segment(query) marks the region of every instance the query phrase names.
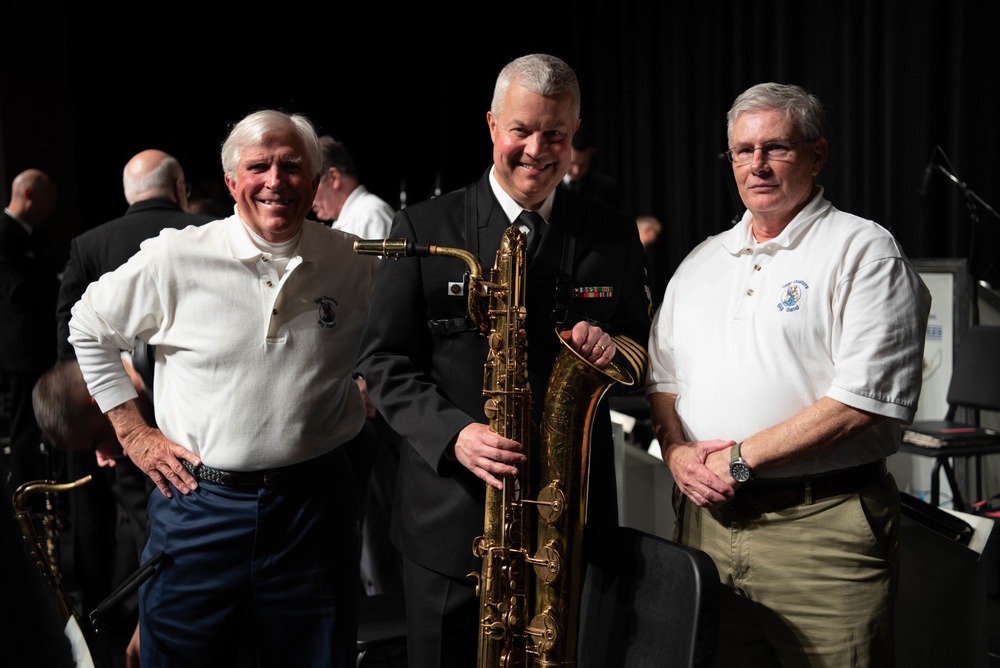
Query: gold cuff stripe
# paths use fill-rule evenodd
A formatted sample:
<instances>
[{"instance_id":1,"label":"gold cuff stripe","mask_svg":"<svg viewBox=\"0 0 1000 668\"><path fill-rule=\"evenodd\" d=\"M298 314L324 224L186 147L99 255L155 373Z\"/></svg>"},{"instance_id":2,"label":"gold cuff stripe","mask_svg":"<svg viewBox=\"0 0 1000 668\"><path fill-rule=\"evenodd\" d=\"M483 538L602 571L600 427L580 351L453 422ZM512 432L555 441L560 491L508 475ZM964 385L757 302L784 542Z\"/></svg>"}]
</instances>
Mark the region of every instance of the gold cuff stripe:
<instances>
[{"instance_id":1,"label":"gold cuff stripe","mask_svg":"<svg viewBox=\"0 0 1000 668\"><path fill-rule=\"evenodd\" d=\"M632 367L633 376L636 376L636 387L644 386L648 359L648 353L644 347L628 337L623 335L611 337L618 348L618 352L622 354Z\"/></svg>"}]
</instances>

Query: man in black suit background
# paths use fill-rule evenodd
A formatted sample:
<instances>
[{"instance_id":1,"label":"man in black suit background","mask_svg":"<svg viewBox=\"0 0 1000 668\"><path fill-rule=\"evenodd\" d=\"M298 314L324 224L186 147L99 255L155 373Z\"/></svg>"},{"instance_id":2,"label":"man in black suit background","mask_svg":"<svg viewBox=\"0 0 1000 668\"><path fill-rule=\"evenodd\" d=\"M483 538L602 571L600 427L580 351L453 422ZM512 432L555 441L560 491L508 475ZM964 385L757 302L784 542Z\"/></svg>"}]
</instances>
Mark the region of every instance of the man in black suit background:
<instances>
[{"instance_id":1,"label":"man in black suit background","mask_svg":"<svg viewBox=\"0 0 1000 668\"><path fill-rule=\"evenodd\" d=\"M581 127L574 135L571 147L570 167L562 182L562 186L588 199L601 202L615 209L623 209L623 200L618 183L613 177L594 168L594 160L598 150L587 128Z\"/></svg>"},{"instance_id":2,"label":"man in black suit background","mask_svg":"<svg viewBox=\"0 0 1000 668\"><path fill-rule=\"evenodd\" d=\"M60 287L57 311L59 360L75 359L75 353L68 341L68 324L71 309L89 285L106 272L114 270L137 252L142 241L155 236L164 228L180 228L217 219L216 215L188 213L188 188L183 170L176 158L160 150L148 149L138 153L129 160L123 171L124 196L129 206L123 215L80 234L70 242L70 251Z\"/></svg>"},{"instance_id":3,"label":"man in black suit background","mask_svg":"<svg viewBox=\"0 0 1000 668\"><path fill-rule=\"evenodd\" d=\"M59 361L75 360L75 350L68 340L71 309L92 282L123 264L138 251L141 243L166 228L182 228L215 220L219 216L187 213L188 191L184 171L176 158L160 150L148 149L134 155L124 167L122 180L125 199L129 205L124 215L82 233L70 242L69 257L59 289L57 316ZM99 467L94 452L66 449L67 473L70 481L92 474L92 482L75 490L70 497L70 527L73 544L71 570L82 598L81 605L84 614L89 613L121 582L137 568L147 529L146 504L151 485L147 476L127 457L121 456L114 467ZM129 596L108 618L107 635L115 645L128 642L136 623L135 599ZM132 355L133 364L142 377L151 398L153 359L146 359L149 352L141 341Z\"/></svg>"},{"instance_id":4,"label":"man in black suit background","mask_svg":"<svg viewBox=\"0 0 1000 668\"><path fill-rule=\"evenodd\" d=\"M56 352L53 338L54 310L59 281L50 243L42 228L56 208L58 191L52 179L40 169L26 169L13 179L8 204L0 215L0 389L7 403L9 432L0 434L10 440L4 444L2 493L11 494L23 482L52 478L58 465L45 459L41 446L41 434L32 410L31 395L35 382L55 361Z\"/></svg>"},{"instance_id":5,"label":"man in black suit background","mask_svg":"<svg viewBox=\"0 0 1000 668\"><path fill-rule=\"evenodd\" d=\"M479 573L483 561L471 552L474 539L483 534L486 485L499 486L502 475L517 475L516 465L526 460L522 445L490 430L484 411L483 368L488 353L488 340L468 325L467 296L461 287L467 264L443 256L381 262L357 370L365 377L371 399L402 440L391 532L393 541L403 555L408 638L407 659L411 668L467 667L475 662L480 617L472 572ZM469 249L487 274L494 263L502 234L526 209L541 216L530 236L542 236L528 263L525 332L530 345L527 366L533 401L533 423L540 417L545 389L559 348L556 326L567 330L571 347L599 368L614 361L643 383L650 314L643 276L643 250L633 221L620 212L582 199L557 185L569 169L571 140L580 123L580 92L575 72L560 59L539 53L515 59L500 72L486 117L493 144L493 165L470 187L404 208L395 215L390 236L406 238L416 243ZM603 402L594 419L587 538L618 522L610 415Z\"/></svg>"}]
</instances>

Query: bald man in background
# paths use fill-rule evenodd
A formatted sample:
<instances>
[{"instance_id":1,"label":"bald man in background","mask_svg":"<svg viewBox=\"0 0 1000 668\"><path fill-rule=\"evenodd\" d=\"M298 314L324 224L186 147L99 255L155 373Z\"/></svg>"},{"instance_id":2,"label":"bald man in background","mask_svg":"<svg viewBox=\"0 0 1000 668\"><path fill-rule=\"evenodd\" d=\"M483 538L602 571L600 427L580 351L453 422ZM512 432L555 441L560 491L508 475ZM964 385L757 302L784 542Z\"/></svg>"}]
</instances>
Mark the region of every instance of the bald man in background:
<instances>
[{"instance_id":1,"label":"bald man in background","mask_svg":"<svg viewBox=\"0 0 1000 668\"><path fill-rule=\"evenodd\" d=\"M62 278L57 311L59 360L75 359L75 353L68 341L68 324L71 309L90 283L97 280L105 272L114 270L137 252L142 241L155 236L165 228L182 228L192 224L197 225L219 218L213 215L188 213L188 192L183 169L177 159L161 150L149 149L140 152L131 158L125 166L123 173L124 196L129 206L123 215L83 233L71 241L69 259Z\"/></svg>"},{"instance_id":2,"label":"bald man in background","mask_svg":"<svg viewBox=\"0 0 1000 668\"><path fill-rule=\"evenodd\" d=\"M122 177L124 196L129 206L123 215L80 234L70 242L69 257L59 289L57 320L58 357L60 361L75 360L75 351L68 341L71 310L90 283L123 264L138 251L141 243L166 228L179 228L206 223L219 216L188 213L188 189L183 169L177 159L161 150L149 149L138 153L125 164ZM150 489L148 479L129 458L121 457L113 468L99 468L94 452L66 449L68 479L75 480L89 474L93 476L92 482L75 490L70 499L70 527L73 543L73 562L71 566L85 615L95 608L113 589L137 568L148 525L146 506ZM131 595L109 617L107 634L116 650L128 642L136 623L136 600ZM132 362L144 381L148 395L152 397L152 352L140 342L132 356Z\"/></svg>"},{"instance_id":3,"label":"bald man in background","mask_svg":"<svg viewBox=\"0 0 1000 668\"><path fill-rule=\"evenodd\" d=\"M0 436L10 438L5 445L2 460L3 493L10 494L23 482L51 477L54 464L46 459L40 446L41 434L32 410L31 393L37 378L55 362L56 352L53 336L54 310L59 282L50 242L42 229L56 209L58 191L52 179L40 169L27 169L16 176L12 182L9 202L0 216L0 389L6 396L10 412L6 430L0 429Z\"/></svg>"}]
</instances>

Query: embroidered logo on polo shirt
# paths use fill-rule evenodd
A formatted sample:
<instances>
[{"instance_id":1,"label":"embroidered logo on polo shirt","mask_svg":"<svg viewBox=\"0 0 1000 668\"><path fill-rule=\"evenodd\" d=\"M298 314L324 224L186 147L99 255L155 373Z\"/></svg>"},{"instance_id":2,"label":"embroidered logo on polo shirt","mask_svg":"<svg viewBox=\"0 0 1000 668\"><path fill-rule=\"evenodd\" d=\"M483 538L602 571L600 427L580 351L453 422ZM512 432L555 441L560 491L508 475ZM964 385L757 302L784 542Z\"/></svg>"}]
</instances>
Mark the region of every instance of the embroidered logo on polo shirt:
<instances>
[{"instance_id":1,"label":"embroidered logo on polo shirt","mask_svg":"<svg viewBox=\"0 0 1000 668\"><path fill-rule=\"evenodd\" d=\"M319 305L318 314L319 316L318 323L321 327L328 328L332 328L336 326L336 308L338 304L335 299L327 296L322 296L313 301Z\"/></svg>"},{"instance_id":2,"label":"embroidered logo on polo shirt","mask_svg":"<svg viewBox=\"0 0 1000 668\"><path fill-rule=\"evenodd\" d=\"M613 295L613 286L582 286L573 288L573 298L611 298Z\"/></svg>"},{"instance_id":3,"label":"embroidered logo on polo shirt","mask_svg":"<svg viewBox=\"0 0 1000 668\"><path fill-rule=\"evenodd\" d=\"M800 310L800 303L804 295L804 291L809 288L808 284L804 281L797 279L787 283L782 286L782 294L777 305L778 311L793 312Z\"/></svg>"}]
</instances>

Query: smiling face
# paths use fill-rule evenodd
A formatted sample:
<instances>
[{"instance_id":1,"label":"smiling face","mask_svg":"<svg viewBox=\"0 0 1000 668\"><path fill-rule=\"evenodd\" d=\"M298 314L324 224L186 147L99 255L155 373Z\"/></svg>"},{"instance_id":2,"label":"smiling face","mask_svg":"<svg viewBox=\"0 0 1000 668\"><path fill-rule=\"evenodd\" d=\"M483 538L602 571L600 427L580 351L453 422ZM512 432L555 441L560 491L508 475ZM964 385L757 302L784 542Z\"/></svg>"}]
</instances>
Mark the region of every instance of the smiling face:
<instances>
[{"instance_id":1,"label":"smiling face","mask_svg":"<svg viewBox=\"0 0 1000 668\"><path fill-rule=\"evenodd\" d=\"M507 90L499 118L488 112L487 119L493 144L494 173L500 185L522 208L536 210L557 185L570 168L571 138L580 123L574 112L572 95L569 91L550 97L532 92L515 82Z\"/></svg>"},{"instance_id":2,"label":"smiling face","mask_svg":"<svg viewBox=\"0 0 1000 668\"><path fill-rule=\"evenodd\" d=\"M306 161L304 144L298 135L288 129L266 133L259 144L247 147L243 150L232 176L226 175L226 183L235 201L242 220L256 233L269 242L278 243L290 240L298 233L313 203L320 175L312 176L305 170Z\"/></svg>"},{"instance_id":3,"label":"smiling face","mask_svg":"<svg viewBox=\"0 0 1000 668\"><path fill-rule=\"evenodd\" d=\"M743 203L752 214L755 231L767 232L766 236L773 236L782 230L814 195L815 179L825 163L828 148L825 137L809 142L796 130L793 123L779 110L743 112L734 122L730 142L731 147L760 147L771 142L795 142L789 155L781 160L767 157L763 150L754 150L752 159L746 164L733 164L733 172Z\"/></svg>"}]
</instances>

